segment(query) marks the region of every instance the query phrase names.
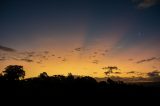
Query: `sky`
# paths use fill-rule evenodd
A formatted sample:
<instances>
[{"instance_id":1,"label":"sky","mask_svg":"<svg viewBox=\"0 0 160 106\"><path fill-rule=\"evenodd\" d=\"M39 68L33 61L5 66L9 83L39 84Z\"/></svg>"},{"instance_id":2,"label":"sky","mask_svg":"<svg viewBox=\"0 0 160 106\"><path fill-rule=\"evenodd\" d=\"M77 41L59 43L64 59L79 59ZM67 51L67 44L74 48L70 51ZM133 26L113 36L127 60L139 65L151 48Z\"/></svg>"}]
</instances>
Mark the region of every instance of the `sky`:
<instances>
[{"instance_id":1,"label":"sky","mask_svg":"<svg viewBox=\"0 0 160 106\"><path fill-rule=\"evenodd\" d=\"M31 77L38 76L42 72L46 72L50 75L59 74L66 75L71 72L76 75L84 75L96 77L105 77L105 67L112 66L118 67L118 70L114 70L112 74L113 76L128 77L144 77L160 76L160 36L160 0L0 0L0 68L0 72L4 71L4 68L9 65L23 65L26 72L26 77Z\"/></svg>"}]
</instances>

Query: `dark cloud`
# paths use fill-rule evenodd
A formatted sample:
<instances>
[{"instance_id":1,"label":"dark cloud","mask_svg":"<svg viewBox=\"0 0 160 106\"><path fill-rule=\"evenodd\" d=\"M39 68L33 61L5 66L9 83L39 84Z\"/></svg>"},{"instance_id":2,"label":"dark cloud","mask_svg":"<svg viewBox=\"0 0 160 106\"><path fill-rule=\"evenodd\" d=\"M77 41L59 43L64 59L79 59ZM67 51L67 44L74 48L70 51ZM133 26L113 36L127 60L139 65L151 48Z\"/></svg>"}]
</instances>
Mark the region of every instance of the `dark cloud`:
<instances>
[{"instance_id":1,"label":"dark cloud","mask_svg":"<svg viewBox=\"0 0 160 106\"><path fill-rule=\"evenodd\" d=\"M73 50L80 51L81 51L81 48L76 48Z\"/></svg>"},{"instance_id":2,"label":"dark cloud","mask_svg":"<svg viewBox=\"0 0 160 106\"><path fill-rule=\"evenodd\" d=\"M133 61L135 59L128 59L128 61Z\"/></svg>"},{"instance_id":3,"label":"dark cloud","mask_svg":"<svg viewBox=\"0 0 160 106\"><path fill-rule=\"evenodd\" d=\"M19 59L22 61L29 62L33 62L33 60L29 59Z\"/></svg>"},{"instance_id":4,"label":"dark cloud","mask_svg":"<svg viewBox=\"0 0 160 106\"><path fill-rule=\"evenodd\" d=\"M41 58L46 59L47 59L47 57L42 55Z\"/></svg>"},{"instance_id":5,"label":"dark cloud","mask_svg":"<svg viewBox=\"0 0 160 106\"><path fill-rule=\"evenodd\" d=\"M95 55L91 56L94 58L97 56Z\"/></svg>"},{"instance_id":6,"label":"dark cloud","mask_svg":"<svg viewBox=\"0 0 160 106\"><path fill-rule=\"evenodd\" d=\"M63 62L67 61L65 58L62 60Z\"/></svg>"},{"instance_id":7,"label":"dark cloud","mask_svg":"<svg viewBox=\"0 0 160 106\"><path fill-rule=\"evenodd\" d=\"M0 61L5 61L6 59L6 57L0 57Z\"/></svg>"},{"instance_id":8,"label":"dark cloud","mask_svg":"<svg viewBox=\"0 0 160 106\"><path fill-rule=\"evenodd\" d=\"M35 62L31 59L25 58L16 57L12 57L13 60L20 61L31 62Z\"/></svg>"},{"instance_id":9,"label":"dark cloud","mask_svg":"<svg viewBox=\"0 0 160 106\"><path fill-rule=\"evenodd\" d=\"M138 64L145 62L146 62L145 58L144 60L137 61L137 65Z\"/></svg>"},{"instance_id":10,"label":"dark cloud","mask_svg":"<svg viewBox=\"0 0 160 106\"><path fill-rule=\"evenodd\" d=\"M106 70L112 70L110 71L115 70L121 70L116 66L107 66L109 67L104 67L101 69Z\"/></svg>"},{"instance_id":11,"label":"dark cloud","mask_svg":"<svg viewBox=\"0 0 160 106\"><path fill-rule=\"evenodd\" d=\"M158 0L134 0L132 1L136 4L137 8L142 9L148 8L156 5L159 4L160 1Z\"/></svg>"},{"instance_id":12,"label":"dark cloud","mask_svg":"<svg viewBox=\"0 0 160 106\"><path fill-rule=\"evenodd\" d=\"M97 72L93 72L93 74L97 74Z\"/></svg>"},{"instance_id":13,"label":"dark cloud","mask_svg":"<svg viewBox=\"0 0 160 106\"><path fill-rule=\"evenodd\" d=\"M132 74L133 76L133 74L137 76L141 76L141 77L146 75L146 73L139 72L133 71L128 71L130 72L126 72L126 74Z\"/></svg>"},{"instance_id":14,"label":"dark cloud","mask_svg":"<svg viewBox=\"0 0 160 106\"><path fill-rule=\"evenodd\" d=\"M145 73L139 72L135 73L139 76L145 76L147 74Z\"/></svg>"},{"instance_id":15,"label":"dark cloud","mask_svg":"<svg viewBox=\"0 0 160 106\"><path fill-rule=\"evenodd\" d=\"M97 54L97 52L94 52L94 54Z\"/></svg>"},{"instance_id":16,"label":"dark cloud","mask_svg":"<svg viewBox=\"0 0 160 106\"><path fill-rule=\"evenodd\" d=\"M56 57L59 58L63 58L61 57Z\"/></svg>"},{"instance_id":17,"label":"dark cloud","mask_svg":"<svg viewBox=\"0 0 160 106\"><path fill-rule=\"evenodd\" d=\"M147 73L148 76L151 81L155 82L159 82L160 80L160 71L157 70Z\"/></svg>"},{"instance_id":18,"label":"dark cloud","mask_svg":"<svg viewBox=\"0 0 160 106\"><path fill-rule=\"evenodd\" d=\"M151 61L157 59L156 57L151 57L153 58L147 59L147 61Z\"/></svg>"},{"instance_id":19,"label":"dark cloud","mask_svg":"<svg viewBox=\"0 0 160 106\"><path fill-rule=\"evenodd\" d=\"M103 56L105 56L105 53L100 54Z\"/></svg>"},{"instance_id":20,"label":"dark cloud","mask_svg":"<svg viewBox=\"0 0 160 106\"><path fill-rule=\"evenodd\" d=\"M12 57L12 59L18 61L19 59L15 57Z\"/></svg>"},{"instance_id":21,"label":"dark cloud","mask_svg":"<svg viewBox=\"0 0 160 106\"><path fill-rule=\"evenodd\" d=\"M40 60L39 62L38 60L37 64L41 64Z\"/></svg>"},{"instance_id":22,"label":"dark cloud","mask_svg":"<svg viewBox=\"0 0 160 106\"><path fill-rule=\"evenodd\" d=\"M19 55L27 58L35 57L36 55L35 56L36 52L30 51L31 52L25 51L24 52L20 52Z\"/></svg>"},{"instance_id":23,"label":"dark cloud","mask_svg":"<svg viewBox=\"0 0 160 106\"><path fill-rule=\"evenodd\" d=\"M127 72L127 74L135 74L137 72L133 71L129 71L131 72Z\"/></svg>"},{"instance_id":24,"label":"dark cloud","mask_svg":"<svg viewBox=\"0 0 160 106\"><path fill-rule=\"evenodd\" d=\"M111 74L111 73L107 71L108 72L104 72L105 75L107 76Z\"/></svg>"},{"instance_id":25,"label":"dark cloud","mask_svg":"<svg viewBox=\"0 0 160 106\"><path fill-rule=\"evenodd\" d=\"M148 73L146 74L150 77L160 77L160 71L156 70Z\"/></svg>"},{"instance_id":26,"label":"dark cloud","mask_svg":"<svg viewBox=\"0 0 160 106\"><path fill-rule=\"evenodd\" d=\"M15 49L3 46L0 45L0 50L8 52L15 52L16 50Z\"/></svg>"},{"instance_id":27,"label":"dark cloud","mask_svg":"<svg viewBox=\"0 0 160 106\"><path fill-rule=\"evenodd\" d=\"M50 52L48 51L44 51L45 54L48 54Z\"/></svg>"},{"instance_id":28,"label":"dark cloud","mask_svg":"<svg viewBox=\"0 0 160 106\"><path fill-rule=\"evenodd\" d=\"M123 74L120 72L114 72L114 74Z\"/></svg>"},{"instance_id":29,"label":"dark cloud","mask_svg":"<svg viewBox=\"0 0 160 106\"><path fill-rule=\"evenodd\" d=\"M26 55L30 57L33 57L35 53L36 52L26 52Z\"/></svg>"},{"instance_id":30,"label":"dark cloud","mask_svg":"<svg viewBox=\"0 0 160 106\"><path fill-rule=\"evenodd\" d=\"M109 52L109 50L105 50L105 52Z\"/></svg>"},{"instance_id":31,"label":"dark cloud","mask_svg":"<svg viewBox=\"0 0 160 106\"><path fill-rule=\"evenodd\" d=\"M146 62L149 62L155 60L159 60L159 56L158 58L156 57L151 57L153 58L145 59L135 62L138 64Z\"/></svg>"}]
</instances>

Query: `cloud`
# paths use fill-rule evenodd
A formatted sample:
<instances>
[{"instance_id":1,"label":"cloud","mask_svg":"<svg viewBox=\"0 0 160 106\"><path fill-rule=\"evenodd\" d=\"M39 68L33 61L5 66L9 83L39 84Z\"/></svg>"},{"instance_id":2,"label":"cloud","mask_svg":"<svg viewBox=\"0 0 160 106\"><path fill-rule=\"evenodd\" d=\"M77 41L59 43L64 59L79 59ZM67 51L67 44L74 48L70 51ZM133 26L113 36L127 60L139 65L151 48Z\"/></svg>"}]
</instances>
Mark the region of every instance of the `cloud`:
<instances>
[{"instance_id":1,"label":"cloud","mask_svg":"<svg viewBox=\"0 0 160 106\"><path fill-rule=\"evenodd\" d=\"M137 8L142 9L149 8L158 4L159 4L160 1L158 0L133 0L133 1L137 6Z\"/></svg>"},{"instance_id":2,"label":"cloud","mask_svg":"<svg viewBox=\"0 0 160 106\"><path fill-rule=\"evenodd\" d=\"M15 49L3 46L0 45L0 50L8 52L15 52L16 50Z\"/></svg>"},{"instance_id":3,"label":"cloud","mask_svg":"<svg viewBox=\"0 0 160 106\"><path fill-rule=\"evenodd\" d=\"M29 62L33 62L33 60L29 59L19 59L22 61Z\"/></svg>"},{"instance_id":4,"label":"cloud","mask_svg":"<svg viewBox=\"0 0 160 106\"><path fill-rule=\"evenodd\" d=\"M127 72L127 74L135 74L137 72L133 71L129 71L131 72Z\"/></svg>"},{"instance_id":5,"label":"cloud","mask_svg":"<svg viewBox=\"0 0 160 106\"><path fill-rule=\"evenodd\" d=\"M48 54L50 52L48 51L44 51L44 54Z\"/></svg>"},{"instance_id":6,"label":"cloud","mask_svg":"<svg viewBox=\"0 0 160 106\"><path fill-rule=\"evenodd\" d=\"M18 61L19 59L15 57L12 57L12 59Z\"/></svg>"},{"instance_id":7,"label":"cloud","mask_svg":"<svg viewBox=\"0 0 160 106\"><path fill-rule=\"evenodd\" d=\"M97 64L100 62L97 60L93 60L92 63Z\"/></svg>"},{"instance_id":8,"label":"cloud","mask_svg":"<svg viewBox=\"0 0 160 106\"><path fill-rule=\"evenodd\" d=\"M73 49L76 51L81 51L81 48L77 48Z\"/></svg>"},{"instance_id":9,"label":"cloud","mask_svg":"<svg viewBox=\"0 0 160 106\"><path fill-rule=\"evenodd\" d=\"M62 61L64 62L68 60L66 59L65 57Z\"/></svg>"},{"instance_id":10,"label":"cloud","mask_svg":"<svg viewBox=\"0 0 160 106\"><path fill-rule=\"evenodd\" d=\"M110 73L111 72L106 71L108 72L104 72L104 74L108 76Z\"/></svg>"},{"instance_id":11,"label":"cloud","mask_svg":"<svg viewBox=\"0 0 160 106\"><path fill-rule=\"evenodd\" d=\"M143 63L147 61L145 59L143 60L137 61L137 64Z\"/></svg>"},{"instance_id":12,"label":"cloud","mask_svg":"<svg viewBox=\"0 0 160 106\"><path fill-rule=\"evenodd\" d=\"M0 57L0 61L5 61L7 59L4 57Z\"/></svg>"},{"instance_id":13,"label":"cloud","mask_svg":"<svg viewBox=\"0 0 160 106\"><path fill-rule=\"evenodd\" d=\"M154 82L157 82L158 81L159 83L160 79L160 71L156 70L155 71L149 72L147 74L150 80Z\"/></svg>"},{"instance_id":14,"label":"cloud","mask_svg":"<svg viewBox=\"0 0 160 106\"><path fill-rule=\"evenodd\" d=\"M128 61L133 61L135 59L130 59L132 58L128 59Z\"/></svg>"},{"instance_id":15,"label":"cloud","mask_svg":"<svg viewBox=\"0 0 160 106\"><path fill-rule=\"evenodd\" d=\"M97 72L93 72L93 74L97 74Z\"/></svg>"},{"instance_id":16,"label":"cloud","mask_svg":"<svg viewBox=\"0 0 160 106\"><path fill-rule=\"evenodd\" d=\"M127 72L129 74L135 74L135 76L131 77L126 77L116 76L116 74L122 74L120 73L114 72L115 75L110 76L111 79L115 81L119 81L130 82L135 82L133 83L138 82L159 82L160 80L160 71L156 70L146 73L137 72L133 71ZM97 81L106 81L108 77L103 77L105 78L96 78ZM111 74L109 72L105 72L106 75ZM146 77L147 74L148 77Z\"/></svg>"},{"instance_id":17,"label":"cloud","mask_svg":"<svg viewBox=\"0 0 160 106\"><path fill-rule=\"evenodd\" d=\"M138 76L142 77L146 76L146 73L138 72L134 71L130 71L125 73L128 74Z\"/></svg>"},{"instance_id":18,"label":"cloud","mask_svg":"<svg viewBox=\"0 0 160 106\"><path fill-rule=\"evenodd\" d=\"M106 49L105 52L109 52L110 51Z\"/></svg>"},{"instance_id":19,"label":"cloud","mask_svg":"<svg viewBox=\"0 0 160 106\"><path fill-rule=\"evenodd\" d=\"M160 77L160 71L156 70L148 73L147 74L148 76L153 78L154 77Z\"/></svg>"},{"instance_id":20,"label":"cloud","mask_svg":"<svg viewBox=\"0 0 160 106\"><path fill-rule=\"evenodd\" d=\"M33 60L25 58L21 58L20 60L20 58L12 57L13 60L20 61L31 62L35 62Z\"/></svg>"},{"instance_id":21,"label":"cloud","mask_svg":"<svg viewBox=\"0 0 160 106\"><path fill-rule=\"evenodd\" d=\"M152 58L140 60L136 62L138 64L146 62L154 61L155 60L159 60L159 57L152 57Z\"/></svg>"},{"instance_id":22,"label":"cloud","mask_svg":"<svg viewBox=\"0 0 160 106\"><path fill-rule=\"evenodd\" d=\"M55 56L55 54L50 55L53 56Z\"/></svg>"},{"instance_id":23,"label":"cloud","mask_svg":"<svg viewBox=\"0 0 160 106\"><path fill-rule=\"evenodd\" d=\"M120 72L114 72L114 74L123 74Z\"/></svg>"}]
</instances>

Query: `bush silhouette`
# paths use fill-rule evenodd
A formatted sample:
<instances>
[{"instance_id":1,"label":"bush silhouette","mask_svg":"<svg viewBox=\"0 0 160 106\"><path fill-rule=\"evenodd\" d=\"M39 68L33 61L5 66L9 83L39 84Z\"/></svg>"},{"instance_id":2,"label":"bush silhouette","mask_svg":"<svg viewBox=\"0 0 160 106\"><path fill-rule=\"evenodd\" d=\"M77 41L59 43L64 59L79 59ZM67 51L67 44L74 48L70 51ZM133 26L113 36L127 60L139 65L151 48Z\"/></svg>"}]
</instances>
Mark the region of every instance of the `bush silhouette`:
<instances>
[{"instance_id":1,"label":"bush silhouette","mask_svg":"<svg viewBox=\"0 0 160 106\"><path fill-rule=\"evenodd\" d=\"M7 80L19 80L24 78L25 76L25 71L23 70L23 66L15 65L10 65L6 67L5 70L4 72L3 70L4 78Z\"/></svg>"}]
</instances>

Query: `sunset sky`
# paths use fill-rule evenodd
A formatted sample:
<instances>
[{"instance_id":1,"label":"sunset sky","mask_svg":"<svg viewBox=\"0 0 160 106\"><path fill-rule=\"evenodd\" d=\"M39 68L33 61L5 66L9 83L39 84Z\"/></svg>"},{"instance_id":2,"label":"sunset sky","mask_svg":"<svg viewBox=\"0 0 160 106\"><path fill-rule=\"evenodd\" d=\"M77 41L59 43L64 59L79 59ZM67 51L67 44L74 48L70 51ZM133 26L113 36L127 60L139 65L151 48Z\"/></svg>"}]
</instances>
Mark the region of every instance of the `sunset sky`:
<instances>
[{"instance_id":1,"label":"sunset sky","mask_svg":"<svg viewBox=\"0 0 160 106\"><path fill-rule=\"evenodd\" d=\"M47 72L49 75L60 74L66 75L71 72L75 75L87 75L95 77L105 77L103 67L113 66L117 66L119 69L112 73L114 76L127 77L135 77L139 76L146 77L148 73L157 71L159 75L160 67L160 4L159 0L0 0L0 72L2 72L7 65L23 65L26 72L27 77L31 77L38 76L42 72Z\"/></svg>"}]
</instances>

